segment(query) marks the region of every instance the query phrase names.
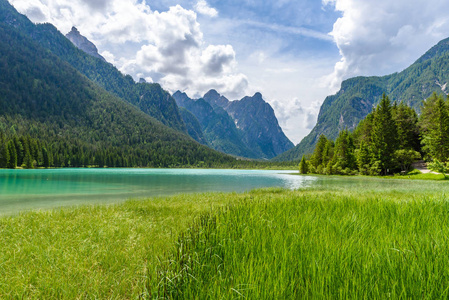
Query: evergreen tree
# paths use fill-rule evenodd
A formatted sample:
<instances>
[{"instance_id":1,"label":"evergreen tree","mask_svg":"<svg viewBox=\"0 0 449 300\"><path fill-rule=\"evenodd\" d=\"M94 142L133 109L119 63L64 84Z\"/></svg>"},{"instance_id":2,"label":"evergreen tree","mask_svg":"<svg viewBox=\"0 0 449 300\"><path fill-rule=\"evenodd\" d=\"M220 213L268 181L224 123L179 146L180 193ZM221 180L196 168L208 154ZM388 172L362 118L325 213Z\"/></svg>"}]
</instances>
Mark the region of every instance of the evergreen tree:
<instances>
[{"instance_id":1,"label":"evergreen tree","mask_svg":"<svg viewBox=\"0 0 449 300\"><path fill-rule=\"evenodd\" d=\"M338 169L337 173L346 173L350 170L355 169L356 165L356 160L354 154L354 145L353 140L351 135L347 129L340 131L339 135L335 143L334 157L333 159L334 165L334 169Z\"/></svg>"},{"instance_id":2,"label":"evergreen tree","mask_svg":"<svg viewBox=\"0 0 449 300\"><path fill-rule=\"evenodd\" d=\"M422 139L423 149L432 159L436 159L440 161L447 161L449 157L449 118L447 105L441 96L434 94L423 103L422 113L420 121L420 125L422 130Z\"/></svg>"},{"instance_id":3,"label":"evergreen tree","mask_svg":"<svg viewBox=\"0 0 449 300\"><path fill-rule=\"evenodd\" d=\"M328 144L328 139L323 135L321 135L318 140L317 144L311 158L311 163L314 168L318 168L323 162L323 155L327 142Z\"/></svg>"},{"instance_id":4,"label":"evergreen tree","mask_svg":"<svg viewBox=\"0 0 449 300\"><path fill-rule=\"evenodd\" d=\"M383 173L387 174L389 169L393 169L395 167L394 162L394 153L398 148L397 128L392 116L390 99L384 94L374 114L373 125L371 137L371 150L373 158L373 163L378 162Z\"/></svg>"},{"instance_id":5,"label":"evergreen tree","mask_svg":"<svg viewBox=\"0 0 449 300\"><path fill-rule=\"evenodd\" d=\"M369 149L368 144L363 141L361 141L360 146L356 153L357 167L358 165L359 172L363 175L368 175L370 172L370 164L372 160Z\"/></svg>"},{"instance_id":6,"label":"evergreen tree","mask_svg":"<svg viewBox=\"0 0 449 300\"><path fill-rule=\"evenodd\" d=\"M30 169L32 169L34 167L33 164L33 160L30 152L28 148L26 148L25 153L24 162L25 168Z\"/></svg>"},{"instance_id":7,"label":"evergreen tree","mask_svg":"<svg viewBox=\"0 0 449 300\"><path fill-rule=\"evenodd\" d=\"M323 151L322 160L322 165L325 167L331 162L334 156L334 142L331 140L327 140L326 144Z\"/></svg>"},{"instance_id":8,"label":"evergreen tree","mask_svg":"<svg viewBox=\"0 0 449 300\"><path fill-rule=\"evenodd\" d=\"M308 167L307 162L304 155L303 155L299 165L299 169L301 174L307 174L308 172Z\"/></svg>"},{"instance_id":9,"label":"evergreen tree","mask_svg":"<svg viewBox=\"0 0 449 300\"><path fill-rule=\"evenodd\" d=\"M5 168L9 167L10 156L8 146L7 148L7 144L3 144L1 145L0 146L0 168Z\"/></svg>"},{"instance_id":10,"label":"evergreen tree","mask_svg":"<svg viewBox=\"0 0 449 300\"><path fill-rule=\"evenodd\" d=\"M14 135L13 140L14 146L16 150L17 157L17 161L16 165L20 167L23 163L24 157L24 148L22 143L17 136L18 135Z\"/></svg>"},{"instance_id":11,"label":"evergreen tree","mask_svg":"<svg viewBox=\"0 0 449 300\"><path fill-rule=\"evenodd\" d=\"M7 146L9 154L9 160L7 166L8 168L15 169L17 166L17 155L16 148L13 141L12 140L7 143Z\"/></svg>"},{"instance_id":12,"label":"evergreen tree","mask_svg":"<svg viewBox=\"0 0 449 300\"><path fill-rule=\"evenodd\" d=\"M50 162L48 150L47 151L46 147L43 147L42 150L43 161L43 165L42 166L46 168L50 167Z\"/></svg>"},{"instance_id":13,"label":"evergreen tree","mask_svg":"<svg viewBox=\"0 0 449 300\"><path fill-rule=\"evenodd\" d=\"M399 145L399 149L420 151L419 129L418 122L418 117L416 111L402 102L399 104L393 106L392 115L397 127L398 141Z\"/></svg>"}]
</instances>

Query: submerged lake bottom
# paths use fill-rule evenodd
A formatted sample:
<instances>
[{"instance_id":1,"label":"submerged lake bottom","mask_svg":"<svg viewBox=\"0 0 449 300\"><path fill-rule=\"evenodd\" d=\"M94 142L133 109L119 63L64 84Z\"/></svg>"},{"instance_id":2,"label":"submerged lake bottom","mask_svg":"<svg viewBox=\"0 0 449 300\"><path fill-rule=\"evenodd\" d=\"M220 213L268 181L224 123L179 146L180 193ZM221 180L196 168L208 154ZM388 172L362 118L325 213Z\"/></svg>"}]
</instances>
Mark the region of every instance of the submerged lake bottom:
<instances>
[{"instance_id":1,"label":"submerged lake bottom","mask_svg":"<svg viewBox=\"0 0 449 300\"><path fill-rule=\"evenodd\" d=\"M196 169L79 169L4 170L0 170L0 215L11 214L22 211L88 204L104 204L120 202L132 198L143 198L174 195L184 193L223 192L243 192L259 188L278 187L292 190L313 188L332 189L377 190L381 189L403 191L409 192L413 190L420 191L427 190L449 192L448 185L443 182L436 182L413 180L394 180L371 178L332 176L305 176L291 175L297 171L261 170Z\"/></svg>"}]
</instances>

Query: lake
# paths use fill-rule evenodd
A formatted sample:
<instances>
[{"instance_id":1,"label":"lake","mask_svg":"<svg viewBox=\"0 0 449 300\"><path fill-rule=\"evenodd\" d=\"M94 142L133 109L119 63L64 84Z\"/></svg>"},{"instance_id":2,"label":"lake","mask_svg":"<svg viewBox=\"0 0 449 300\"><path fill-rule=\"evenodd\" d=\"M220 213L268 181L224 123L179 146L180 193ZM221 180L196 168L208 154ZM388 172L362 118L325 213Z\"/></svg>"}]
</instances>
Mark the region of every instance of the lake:
<instances>
[{"instance_id":1,"label":"lake","mask_svg":"<svg viewBox=\"0 0 449 300\"><path fill-rule=\"evenodd\" d=\"M290 189L313 188L338 189L378 190L416 191L417 193L425 191L438 191L442 193L449 193L449 187L445 182L400 180L393 180L363 177L321 176L302 176L290 175L296 171L251 170L183 169L108 169L74 169L0 170L0 214L9 214L32 209L44 209L56 207L84 204L95 204L119 202L131 198L138 198L158 196L167 196L182 193L194 193L214 191L223 192L243 192L257 188L272 187L280 187Z\"/></svg>"},{"instance_id":2,"label":"lake","mask_svg":"<svg viewBox=\"0 0 449 300\"><path fill-rule=\"evenodd\" d=\"M228 192L232 191L241 192L257 188L270 187L281 187L292 189L309 186L315 178L288 175L294 171L239 170L190 169L108 169L59 169L17 170L0 170L0 214L8 214L24 210L45 208L92 203L109 203L121 201L131 198L137 198L157 196L165 196L183 193L193 193L213 191L219 191Z\"/></svg>"}]
</instances>

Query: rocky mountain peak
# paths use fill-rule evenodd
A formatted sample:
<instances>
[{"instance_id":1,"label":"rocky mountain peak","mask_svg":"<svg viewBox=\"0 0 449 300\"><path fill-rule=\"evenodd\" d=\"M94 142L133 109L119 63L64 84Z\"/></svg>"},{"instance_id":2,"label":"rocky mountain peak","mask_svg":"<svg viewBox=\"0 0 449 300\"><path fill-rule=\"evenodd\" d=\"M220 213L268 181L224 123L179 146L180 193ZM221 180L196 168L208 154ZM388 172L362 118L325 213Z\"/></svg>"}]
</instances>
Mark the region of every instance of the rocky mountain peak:
<instances>
[{"instance_id":1,"label":"rocky mountain peak","mask_svg":"<svg viewBox=\"0 0 449 300\"><path fill-rule=\"evenodd\" d=\"M216 90L212 89L204 95L203 99L204 99L213 106L215 107L217 106L223 108L224 108L228 105L230 101L225 97L219 94Z\"/></svg>"},{"instance_id":2,"label":"rocky mountain peak","mask_svg":"<svg viewBox=\"0 0 449 300\"><path fill-rule=\"evenodd\" d=\"M263 97L262 94L260 92L256 92L252 98L259 99L261 99L262 101Z\"/></svg>"},{"instance_id":3,"label":"rocky mountain peak","mask_svg":"<svg viewBox=\"0 0 449 300\"><path fill-rule=\"evenodd\" d=\"M101 59L105 61L105 60L98 52L98 50L94 44L85 37L81 35L78 29L74 26L73 26L71 30L66 36L75 46L90 55Z\"/></svg>"}]
</instances>

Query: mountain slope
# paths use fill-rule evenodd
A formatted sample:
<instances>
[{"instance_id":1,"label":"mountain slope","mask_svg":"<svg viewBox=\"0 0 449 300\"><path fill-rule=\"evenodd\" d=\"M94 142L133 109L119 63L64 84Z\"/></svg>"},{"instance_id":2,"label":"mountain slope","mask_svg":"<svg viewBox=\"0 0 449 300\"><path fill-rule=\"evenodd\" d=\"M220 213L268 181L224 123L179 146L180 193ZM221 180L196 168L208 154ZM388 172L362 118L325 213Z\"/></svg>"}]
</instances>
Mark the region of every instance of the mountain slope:
<instances>
[{"instance_id":1,"label":"mountain slope","mask_svg":"<svg viewBox=\"0 0 449 300\"><path fill-rule=\"evenodd\" d=\"M233 121L222 107L218 107L214 109L208 102L201 98L197 100L190 99L185 93L178 91L173 96L179 106L183 107L192 113L198 120L202 128L208 144L214 149L226 153L238 156L253 158L257 156L244 144L239 135L239 133Z\"/></svg>"},{"instance_id":2,"label":"mountain slope","mask_svg":"<svg viewBox=\"0 0 449 300\"><path fill-rule=\"evenodd\" d=\"M66 62L106 90L136 106L144 112L160 121L166 125L182 132L186 133L186 127L179 113L178 108L173 98L157 84L139 83L135 83L131 76L123 74L112 65L99 58L90 55L79 49L62 34L52 24L39 24L35 25L24 16L20 14L5 0L0 0L0 22L10 25L19 30L24 34L33 39L40 45L48 49L54 54Z\"/></svg>"},{"instance_id":3,"label":"mountain slope","mask_svg":"<svg viewBox=\"0 0 449 300\"><path fill-rule=\"evenodd\" d=\"M213 106L223 108L232 118L238 129L243 142L260 158L270 159L294 147L293 143L286 137L278 123L277 119L272 108L268 103L264 101L261 94L257 93L252 97L245 97L240 100L230 101L216 92L215 90L210 90L203 98Z\"/></svg>"},{"instance_id":4,"label":"mountain slope","mask_svg":"<svg viewBox=\"0 0 449 300\"><path fill-rule=\"evenodd\" d=\"M326 98L321 107L316 126L296 147L274 159L278 161L293 160L299 160L303 154L312 152L320 135L324 134L331 139L335 139L339 131L345 128L354 129L358 122L366 116L379 101L383 93L387 94L392 101L403 102L420 111L421 102L435 92L439 94L448 93L447 85L449 81L449 39L445 39L433 47L413 64L402 72L380 77L356 77L344 81L339 92Z\"/></svg>"},{"instance_id":5,"label":"mountain slope","mask_svg":"<svg viewBox=\"0 0 449 300\"><path fill-rule=\"evenodd\" d=\"M23 136L27 135L50 147L55 151L61 166L74 165L72 160L76 157L83 157L91 164L98 164L97 158L107 156L111 166L148 166L163 167L202 163L206 164L232 162L233 158L226 156L200 145L185 135L166 126L124 101L110 94L91 81L65 62L10 25L0 22L0 133L8 139L16 135Z\"/></svg>"},{"instance_id":6,"label":"mountain slope","mask_svg":"<svg viewBox=\"0 0 449 300\"><path fill-rule=\"evenodd\" d=\"M186 109L180 106L179 110L187 129L188 134L195 140L200 143L204 145L208 145L207 139L205 137L201 126L198 120L191 112Z\"/></svg>"}]
</instances>

